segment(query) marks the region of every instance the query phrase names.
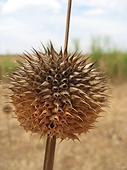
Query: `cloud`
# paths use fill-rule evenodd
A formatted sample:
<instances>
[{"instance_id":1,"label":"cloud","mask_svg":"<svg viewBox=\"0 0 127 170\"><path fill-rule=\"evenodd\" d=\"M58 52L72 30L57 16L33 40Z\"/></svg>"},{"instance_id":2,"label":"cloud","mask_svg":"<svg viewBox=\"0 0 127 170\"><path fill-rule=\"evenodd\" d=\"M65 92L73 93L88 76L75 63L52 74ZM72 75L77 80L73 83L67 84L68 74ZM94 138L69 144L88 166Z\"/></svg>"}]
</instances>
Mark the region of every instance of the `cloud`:
<instances>
[{"instance_id":1,"label":"cloud","mask_svg":"<svg viewBox=\"0 0 127 170\"><path fill-rule=\"evenodd\" d=\"M1 15L0 40L0 47L1 53L6 53L6 51L22 53L24 49L29 51L32 46L36 48L40 47L40 41L45 44L51 40L55 45L58 49L63 45L65 28L65 21L67 5L67 0L20 0L22 1L14 0L9 0L1 4ZM117 0L102 0L104 1L92 0L87 1L81 0L75 0L73 2L70 28L69 45L71 47L73 46L72 39L77 38L80 40L81 50L84 49L88 50L91 42L91 37L107 35L119 46L125 49L127 46L126 40L127 34L126 30L127 26L127 19L126 12L127 2L124 0L123 1Z\"/></svg>"},{"instance_id":2,"label":"cloud","mask_svg":"<svg viewBox=\"0 0 127 170\"><path fill-rule=\"evenodd\" d=\"M106 13L113 12L122 13L127 11L127 1L125 0L120 1L122 0L111 0L113 1L109 0L101 0L103 1L95 0L91 0L87 1L83 0L75 0L75 4L80 7L82 6L86 6L87 7L91 10L92 8L92 10L96 9L100 9L105 11Z\"/></svg>"},{"instance_id":3,"label":"cloud","mask_svg":"<svg viewBox=\"0 0 127 170\"><path fill-rule=\"evenodd\" d=\"M85 12L84 12L86 16L92 16L93 14L93 16L97 15L101 15L105 13L106 12L102 9L98 8L96 9L92 9Z\"/></svg>"},{"instance_id":4,"label":"cloud","mask_svg":"<svg viewBox=\"0 0 127 170\"><path fill-rule=\"evenodd\" d=\"M111 0L113 1L109 0L105 0L101 1L97 0L91 0L87 1L81 0L75 0L77 4L82 5L93 7L105 7L106 9L106 7L110 8L108 7L113 8L119 5L122 6L123 4L126 5L127 5L127 4L126 0L120 1L122 0Z\"/></svg>"},{"instance_id":5,"label":"cloud","mask_svg":"<svg viewBox=\"0 0 127 170\"><path fill-rule=\"evenodd\" d=\"M27 5L33 5L37 6L41 5L46 8L51 8L56 10L60 10L61 8L61 7L60 3L56 0L19 0L21 1L15 0L9 0L3 5L2 12L3 14L7 14L15 11Z\"/></svg>"}]
</instances>

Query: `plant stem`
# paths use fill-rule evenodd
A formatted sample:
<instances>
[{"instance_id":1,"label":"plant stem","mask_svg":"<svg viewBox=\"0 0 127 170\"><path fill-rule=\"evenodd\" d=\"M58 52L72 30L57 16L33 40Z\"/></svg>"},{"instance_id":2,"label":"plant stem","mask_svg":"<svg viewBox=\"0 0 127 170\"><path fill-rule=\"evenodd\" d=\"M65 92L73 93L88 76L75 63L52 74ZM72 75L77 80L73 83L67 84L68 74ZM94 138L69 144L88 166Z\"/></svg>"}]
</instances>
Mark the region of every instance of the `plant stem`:
<instances>
[{"instance_id":1,"label":"plant stem","mask_svg":"<svg viewBox=\"0 0 127 170\"><path fill-rule=\"evenodd\" d=\"M43 170L53 170L54 158L55 150L56 140L56 136L50 137L50 135L47 136L46 147L44 162L44 165ZM71 10L71 6L72 0L68 0L68 7L67 11L66 24L65 36L64 49L64 55L67 55L67 50L68 42L69 32L70 18Z\"/></svg>"},{"instance_id":2,"label":"plant stem","mask_svg":"<svg viewBox=\"0 0 127 170\"><path fill-rule=\"evenodd\" d=\"M50 137L49 135L47 136L46 147L45 156L44 161L44 165L43 170L53 170L54 158L55 150L56 140L56 136Z\"/></svg>"},{"instance_id":3,"label":"plant stem","mask_svg":"<svg viewBox=\"0 0 127 170\"><path fill-rule=\"evenodd\" d=\"M70 22L71 8L72 0L68 0L68 7L67 11L66 24L65 36L64 47L64 55L67 55L67 48L68 44L69 30Z\"/></svg>"}]
</instances>

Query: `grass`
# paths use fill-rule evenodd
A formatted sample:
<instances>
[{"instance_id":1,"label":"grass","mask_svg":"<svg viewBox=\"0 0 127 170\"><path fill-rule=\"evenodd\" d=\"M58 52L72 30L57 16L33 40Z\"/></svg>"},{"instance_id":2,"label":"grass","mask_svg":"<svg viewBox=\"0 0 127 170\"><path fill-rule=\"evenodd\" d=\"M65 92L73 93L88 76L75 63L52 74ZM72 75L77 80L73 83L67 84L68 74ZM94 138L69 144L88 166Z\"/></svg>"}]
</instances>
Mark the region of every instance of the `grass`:
<instances>
[{"instance_id":1,"label":"grass","mask_svg":"<svg viewBox=\"0 0 127 170\"><path fill-rule=\"evenodd\" d=\"M127 79L127 52L122 51L117 48L115 48L111 47L110 43L110 39L107 37L102 38L98 37L92 40L91 49L91 55L92 53L91 60L94 61L98 61L97 63L100 68L105 71L112 80L122 80Z\"/></svg>"},{"instance_id":2,"label":"grass","mask_svg":"<svg viewBox=\"0 0 127 170\"><path fill-rule=\"evenodd\" d=\"M127 79L127 52L124 52L120 50L117 48L111 47L110 38L108 37L100 38L102 37L97 37L92 39L91 48L91 52L92 56L91 57L91 61L98 61L97 64L101 69L105 71L111 80L123 80ZM4 78L3 77L3 75L10 74L11 74L13 69L17 64L13 61L19 57L16 55L1 55L0 58L0 79ZM79 49L79 43L77 38L75 44L76 51L78 47Z\"/></svg>"},{"instance_id":3,"label":"grass","mask_svg":"<svg viewBox=\"0 0 127 170\"><path fill-rule=\"evenodd\" d=\"M8 74L10 75L12 72L15 66L16 68L17 64L15 61L16 58L17 60L18 56L19 55L12 55L8 54L6 55L0 55L0 80L3 79L3 75L4 77L7 73Z\"/></svg>"},{"instance_id":4,"label":"grass","mask_svg":"<svg viewBox=\"0 0 127 170\"><path fill-rule=\"evenodd\" d=\"M124 52L114 51L113 52L100 54L98 56L100 55L101 56L98 60L97 57L96 53L93 53L92 57L91 58L92 61L96 61L97 59L98 63L98 65L102 70L106 71L106 72L111 79L119 79L117 80L127 79L127 53Z\"/></svg>"}]
</instances>

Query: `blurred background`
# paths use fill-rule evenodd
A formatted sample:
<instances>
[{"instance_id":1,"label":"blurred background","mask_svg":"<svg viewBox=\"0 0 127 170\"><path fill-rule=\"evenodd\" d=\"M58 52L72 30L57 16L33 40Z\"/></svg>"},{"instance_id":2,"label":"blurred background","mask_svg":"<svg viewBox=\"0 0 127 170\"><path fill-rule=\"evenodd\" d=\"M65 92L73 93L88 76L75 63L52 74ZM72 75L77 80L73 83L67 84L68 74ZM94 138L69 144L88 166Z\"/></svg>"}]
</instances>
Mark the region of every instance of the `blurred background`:
<instances>
[{"instance_id":1,"label":"blurred background","mask_svg":"<svg viewBox=\"0 0 127 170\"><path fill-rule=\"evenodd\" d=\"M91 0L87 1L83 0L73 0L70 29L69 46L69 52L77 51L78 52L82 51L82 55L91 54L91 61L97 61L97 64L105 73L110 79L111 88L108 92L113 96L110 100L110 108L106 108L107 113L102 113L102 118L99 118L96 124L97 128L80 137L81 145L79 142L65 141L59 144L59 139L57 145L54 170L63 170L67 169L72 170L126 170L127 168L127 104L127 30L127 0L102 0L104 1ZM45 138L40 140L38 135L31 135L22 129L16 119L12 118L14 116L12 112L13 106L7 104L8 99L3 96L9 92L3 87L8 85L8 83L2 83L5 79L5 75L10 75L13 69L17 64L15 60L26 51L31 52L32 46L37 50L42 49L41 41L46 47L51 39L55 48L58 52L64 43L65 21L66 16L67 0L24 0L20 1L12 0L0 0L0 170L21 170L25 169L32 170L41 170L43 166L43 160L45 145Z\"/></svg>"},{"instance_id":2,"label":"blurred background","mask_svg":"<svg viewBox=\"0 0 127 170\"><path fill-rule=\"evenodd\" d=\"M84 54L92 54L91 60L98 60L99 64L104 68L113 79L114 75L117 78L121 76L125 78L127 75L127 71L126 67L127 61L127 30L126 32L127 24L127 2L124 0L123 1L117 0L112 1L108 0L99 1L93 0L88 1L82 0L74 0L72 7L72 11L70 28L69 47L69 51L71 52L75 50L80 51ZM4 72L8 72L15 64L13 60L14 60L17 54L22 54L25 50L31 52L32 46L37 50L42 49L41 41L46 47L50 40L51 40L54 45L55 49L59 51L62 46L63 48L64 41L65 23L67 3L67 0L60 0L62 1L54 0L24 0L20 1L12 0L1 0L0 3L0 70L0 80Z\"/></svg>"}]
</instances>

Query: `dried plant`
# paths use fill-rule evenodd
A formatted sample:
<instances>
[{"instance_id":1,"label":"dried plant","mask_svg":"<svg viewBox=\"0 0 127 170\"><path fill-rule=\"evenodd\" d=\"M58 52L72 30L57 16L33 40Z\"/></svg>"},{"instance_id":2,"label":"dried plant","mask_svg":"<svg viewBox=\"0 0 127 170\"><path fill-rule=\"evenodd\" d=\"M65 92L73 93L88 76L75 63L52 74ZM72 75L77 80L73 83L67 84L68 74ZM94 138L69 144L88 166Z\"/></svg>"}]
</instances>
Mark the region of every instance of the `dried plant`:
<instances>
[{"instance_id":1,"label":"dried plant","mask_svg":"<svg viewBox=\"0 0 127 170\"><path fill-rule=\"evenodd\" d=\"M88 64L88 60L89 56L84 56L80 54L76 54L76 52L72 54L68 54L67 50L70 18L71 4L72 0L68 0L68 6L66 27L65 38L64 50L61 49L60 52L56 52L51 42L49 48L44 48L44 52L33 49L33 53L31 54L26 52L22 58L22 60L17 62L21 65L16 69L11 77L11 83L12 87L10 87L12 92L11 96L12 102L15 107L15 113L20 124L26 131L30 131L33 133L39 133L41 137L47 135L47 140L45 156L44 163L44 170L52 170L53 168L54 157L56 141L56 138L61 138L62 141L67 138L72 140L77 139L79 134L86 133L90 129L94 127L94 124L99 116L99 113L103 111L103 107L107 105L107 96L105 92L107 89L106 79L101 72L95 67L95 63Z\"/></svg>"},{"instance_id":2,"label":"dried plant","mask_svg":"<svg viewBox=\"0 0 127 170\"><path fill-rule=\"evenodd\" d=\"M9 114L12 113L13 109L11 105L7 104L3 106L3 111L5 114Z\"/></svg>"},{"instance_id":3,"label":"dried plant","mask_svg":"<svg viewBox=\"0 0 127 170\"><path fill-rule=\"evenodd\" d=\"M45 53L34 50L34 54L25 54L22 62L18 61L21 66L16 69L11 78L11 82L12 86L11 89L14 93L10 96L15 107L15 114L16 114L21 126L23 126L26 131L31 131L34 133L38 133L42 136L47 134L51 136L56 136L57 138L66 139L64 138L78 139L77 135L80 135L81 133L85 133L91 128L93 128L93 124L96 120L102 110L102 107L106 105L107 99L105 92L107 88L105 79L101 72L98 71L98 69L94 68L94 63L87 64L87 60L89 57L86 58L82 55L71 54L65 56L61 50L58 54L54 49L52 44L50 44L50 48L45 48Z\"/></svg>"},{"instance_id":4,"label":"dried plant","mask_svg":"<svg viewBox=\"0 0 127 170\"><path fill-rule=\"evenodd\" d=\"M9 104L5 104L3 107L3 112L6 116L6 120L7 132L8 136L7 134L10 147L10 149L11 151L12 141L11 129L10 122L10 116L13 111L13 107Z\"/></svg>"}]
</instances>

